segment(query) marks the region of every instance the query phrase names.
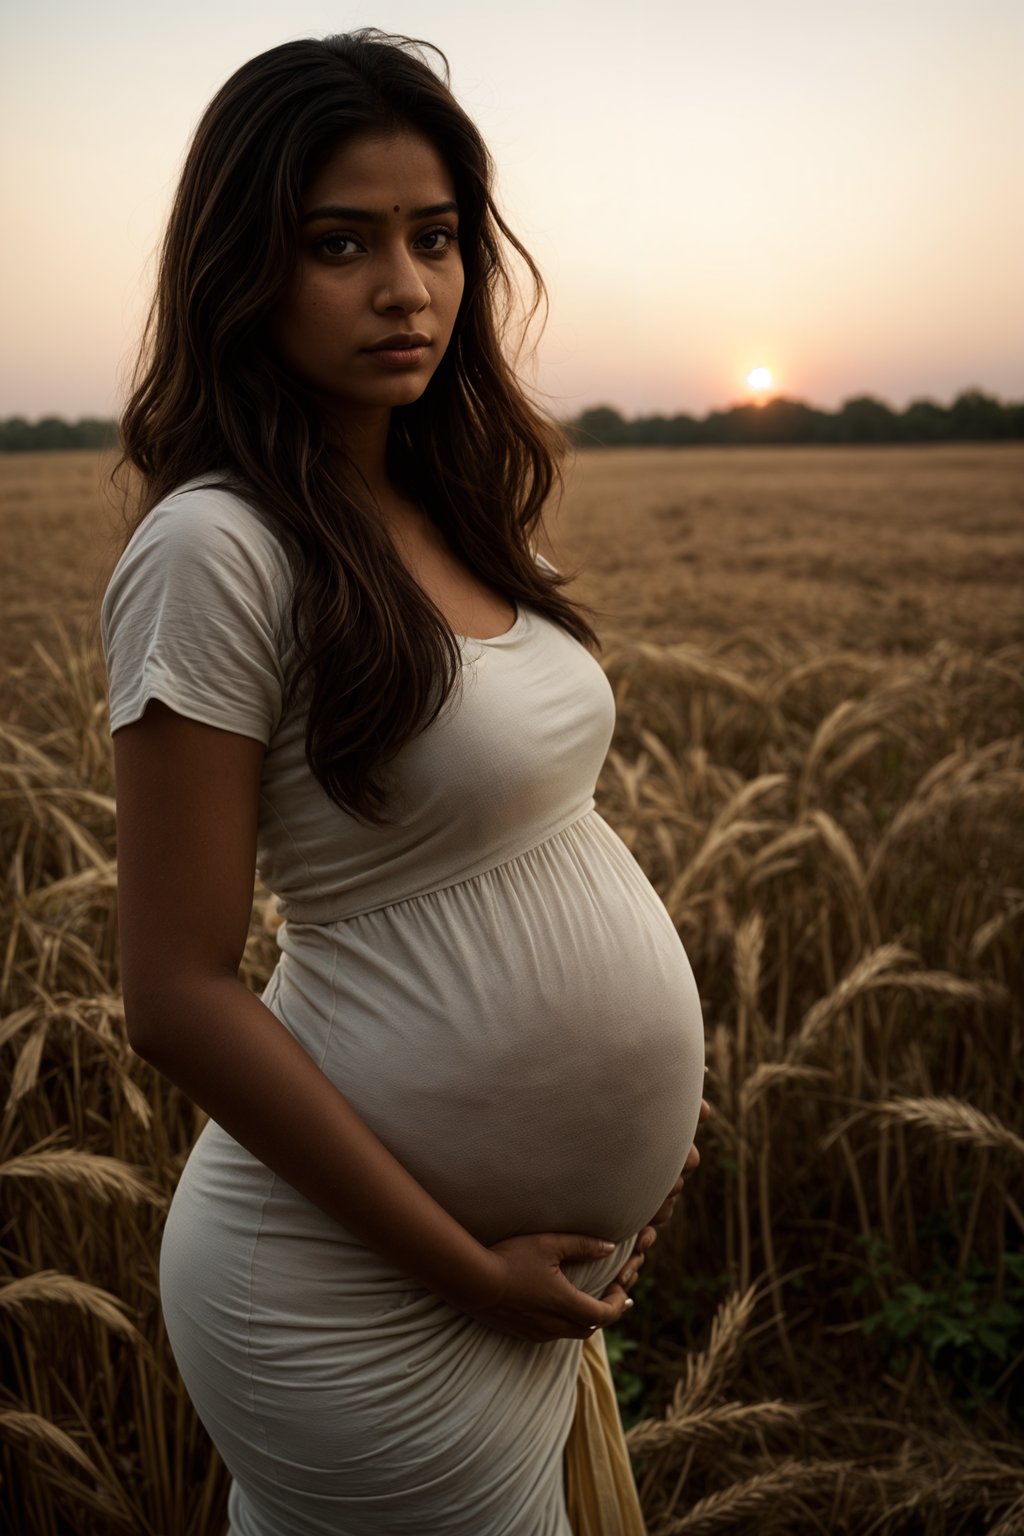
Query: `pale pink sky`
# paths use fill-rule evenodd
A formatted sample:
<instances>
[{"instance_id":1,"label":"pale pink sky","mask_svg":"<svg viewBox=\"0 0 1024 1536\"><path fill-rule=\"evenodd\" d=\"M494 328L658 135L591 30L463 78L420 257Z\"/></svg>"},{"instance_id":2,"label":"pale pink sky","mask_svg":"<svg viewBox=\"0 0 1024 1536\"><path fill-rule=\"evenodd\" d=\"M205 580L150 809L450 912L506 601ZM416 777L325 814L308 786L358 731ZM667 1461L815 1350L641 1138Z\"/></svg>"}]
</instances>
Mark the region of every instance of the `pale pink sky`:
<instances>
[{"instance_id":1,"label":"pale pink sky","mask_svg":"<svg viewBox=\"0 0 1024 1536\"><path fill-rule=\"evenodd\" d=\"M553 301L536 377L560 415L606 401L628 412L704 411L746 398L745 374L758 363L773 369L777 391L830 408L854 393L874 393L899 406L922 394L944 401L973 384L1006 398L1024 399L1024 9L1018 0L772 0L633 0L522 0L501 8L475 0L365 4L114 0L2 0L0 209L6 234L0 253L0 414L113 414L152 278L152 259L189 132L213 92L243 60L286 39L370 25L425 36L448 52L456 93L481 128L499 167L499 196L512 224L543 267Z\"/></svg>"}]
</instances>

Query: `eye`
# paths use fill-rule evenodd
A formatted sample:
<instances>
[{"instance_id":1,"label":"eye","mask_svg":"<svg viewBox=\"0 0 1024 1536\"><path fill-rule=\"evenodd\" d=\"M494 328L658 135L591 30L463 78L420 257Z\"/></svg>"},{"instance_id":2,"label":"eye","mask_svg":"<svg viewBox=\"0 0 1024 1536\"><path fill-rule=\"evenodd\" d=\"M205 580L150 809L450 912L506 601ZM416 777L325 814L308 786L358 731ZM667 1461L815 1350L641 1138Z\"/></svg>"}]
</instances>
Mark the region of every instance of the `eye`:
<instances>
[{"instance_id":1,"label":"eye","mask_svg":"<svg viewBox=\"0 0 1024 1536\"><path fill-rule=\"evenodd\" d=\"M360 244L355 237L349 234L333 233L322 237L315 242L315 248L326 255L338 257L351 255Z\"/></svg>"},{"instance_id":2,"label":"eye","mask_svg":"<svg viewBox=\"0 0 1024 1536\"><path fill-rule=\"evenodd\" d=\"M427 254L443 254L457 242L458 238L456 230L449 226L439 226L426 231L417 238L417 245L424 241L437 242L425 246Z\"/></svg>"}]
</instances>

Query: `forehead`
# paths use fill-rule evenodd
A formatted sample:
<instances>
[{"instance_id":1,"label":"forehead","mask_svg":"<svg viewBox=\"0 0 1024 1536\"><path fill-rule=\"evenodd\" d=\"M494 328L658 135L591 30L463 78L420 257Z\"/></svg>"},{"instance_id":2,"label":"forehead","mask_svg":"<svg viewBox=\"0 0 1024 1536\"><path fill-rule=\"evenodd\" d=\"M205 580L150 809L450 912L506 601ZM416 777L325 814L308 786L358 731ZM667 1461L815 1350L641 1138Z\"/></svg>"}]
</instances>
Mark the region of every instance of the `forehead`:
<instances>
[{"instance_id":1,"label":"forehead","mask_svg":"<svg viewBox=\"0 0 1024 1536\"><path fill-rule=\"evenodd\" d=\"M402 210L423 204L453 200L455 196L454 184L446 163L429 139L411 130L390 134L368 133L355 136L331 152L305 190L302 202L307 209L325 203L339 203L390 212L397 206Z\"/></svg>"}]
</instances>

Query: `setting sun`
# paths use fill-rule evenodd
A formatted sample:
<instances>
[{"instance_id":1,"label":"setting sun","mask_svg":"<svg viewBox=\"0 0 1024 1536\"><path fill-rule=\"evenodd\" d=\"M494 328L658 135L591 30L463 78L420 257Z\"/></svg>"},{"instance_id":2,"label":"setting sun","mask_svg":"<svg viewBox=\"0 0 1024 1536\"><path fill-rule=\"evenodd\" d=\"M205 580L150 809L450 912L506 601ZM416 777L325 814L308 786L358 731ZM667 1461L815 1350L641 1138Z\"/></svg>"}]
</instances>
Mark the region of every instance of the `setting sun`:
<instances>
[{"instance_id":1,"label":"setting sun","mask_svg":"<svg viewBox=\"0 0 1024 1536\"><path fill-rule=\"evenodd\" d=\"M772 387L773 381L771 372L767 367L759 366L752 369L746 376L746 384L752 393L760 395L766 394Z\"/></svg>"}]
</instances>

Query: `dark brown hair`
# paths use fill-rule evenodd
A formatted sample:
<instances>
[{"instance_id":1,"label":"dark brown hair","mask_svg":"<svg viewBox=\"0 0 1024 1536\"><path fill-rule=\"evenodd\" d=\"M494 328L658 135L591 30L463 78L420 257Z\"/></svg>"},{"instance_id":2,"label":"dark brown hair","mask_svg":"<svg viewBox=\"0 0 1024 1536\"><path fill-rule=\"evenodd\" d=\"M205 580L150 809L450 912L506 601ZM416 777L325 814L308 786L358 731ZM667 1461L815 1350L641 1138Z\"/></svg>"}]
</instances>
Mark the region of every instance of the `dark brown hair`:
<instances>
[{"instance_id":1,"label":"dark brown hair","mask_svg":"<svg viewBox=\"0 0 1024 1536\"><path fill-rule=\"evenodd\" d=\"M587 645L597 640L582 612L558 590L564 580L536 566L530 549L566 445L560 429L530 402L505 352L518 296L503 242L518 254L533 282L532 320L544 295L541 274L494 207L491 157L473 125L444 81L426 64L420 42L367 29L350 34L286 43L246 63L225 83L202 116L186 158L163 243L157 286L131 396L120 421L123 460L142 476L142 500L127 537L153 506L185 481L208 474L229 485L269 521L289 556L294 582L291 616L298 660L289 687L305 678L309 696L306 754L311 771L337 805L370 821L383 821L387 799L380 772L406 742L435 718L459 680L459 647L446 622L397 557L365 480L327 447L324 424L302 384L278 361L267 338L268 320L294 272L303 190L338 144L357 133L413 129L431 141L447 165L456 189L465 289L449 347L421 398L392 411L388 448L390 473L423 505L462 560L487 583L515 603L525 602Z\"/></svg>"}]
</instances>

